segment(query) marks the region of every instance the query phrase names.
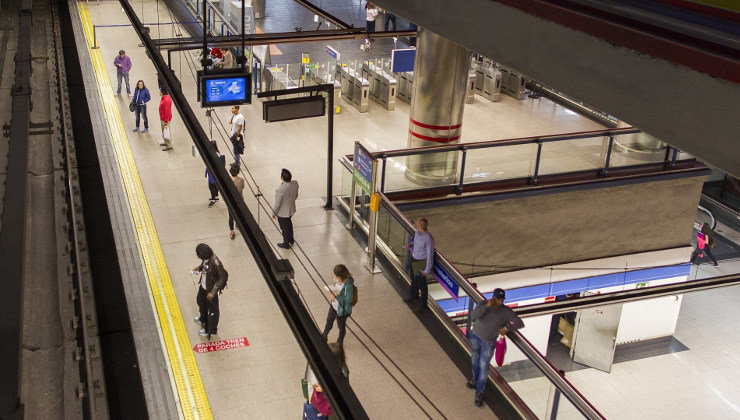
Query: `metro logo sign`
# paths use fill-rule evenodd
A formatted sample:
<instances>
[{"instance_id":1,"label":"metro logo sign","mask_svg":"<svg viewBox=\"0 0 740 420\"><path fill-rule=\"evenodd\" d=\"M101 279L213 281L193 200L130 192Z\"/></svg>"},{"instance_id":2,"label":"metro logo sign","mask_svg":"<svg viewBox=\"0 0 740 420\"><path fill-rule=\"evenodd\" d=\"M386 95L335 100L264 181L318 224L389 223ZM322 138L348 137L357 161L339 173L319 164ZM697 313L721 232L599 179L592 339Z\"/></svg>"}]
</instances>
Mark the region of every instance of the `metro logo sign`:
<instances>
[{"instance_id":1,"label":"metro logo sign","mask_svg":"<svg viewBox=\"0 0 740 420\"><path fill-rule=\"evenodd\" d=\"M245 347L249 345L248 341L246 337L239 337L241 338L230 339L212 342L199 343L193 347L193 351L197 353L206 353L211 352L231 349Z\"/></svg>"}]
</instances>

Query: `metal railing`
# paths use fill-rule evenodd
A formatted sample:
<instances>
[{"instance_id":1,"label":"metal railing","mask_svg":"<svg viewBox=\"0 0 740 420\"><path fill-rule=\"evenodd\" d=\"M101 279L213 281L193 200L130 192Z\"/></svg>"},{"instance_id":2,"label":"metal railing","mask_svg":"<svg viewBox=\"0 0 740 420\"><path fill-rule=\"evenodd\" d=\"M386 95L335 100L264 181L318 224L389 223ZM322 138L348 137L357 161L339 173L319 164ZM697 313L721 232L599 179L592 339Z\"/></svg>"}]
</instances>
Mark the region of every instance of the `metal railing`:
<instances>
[{"instance_id":1,"label":"metal railing","mask_svg":"<svg viewBox=\"0 0 740 420\"><path fill-rule=\"evenodd\" d=\"M402 246L414 232L414 226L387 197L381 193L376 245L402 277L410 281L406 265L408 261L407 250ZM511 341L539 370L550 383L571 402L573 407L585 417L591 419L600 419L604 418L582 394L568 381L559 372L523 335L515 331L507 335ZM470 297L471 303L482 304L486 299L439 251L435 250L434 262L452 278L462 291ZM512 405L518 409L523 418L534 415L530 408L517 396L515 392L498 373L491 367L489 375ZM370 235L369 211L363 199L357 201L359 210L350 211L350 203L344 187L338 201L360 228ZM469 339L431 298L430 307L462 347L470 354ZM347 170L349 182L355 182L352 178L353 164L346 158L339 159ZM551 400L545 415L549 415Z\"/></svg>"},{"instance_id":2,"label":"metal railing","mask_svg":"<svg viewBox=\"0 0 740 420\"><path fill-rule=\"evenodd\" d=\"M371 157L380 160L381 171L379 175L380 191L384 193L420 189L419 185L406 178L406 174L409 158L437 154L457 153L455 160L459 163L457 171L436 187L452 187L458 196L469 186L486 182L520 179L526 179L529 184L537 185L539 178L546 175L586 172L592 171L597 177L606 178L612 169L662 163L665 168L673 168L678 161L692 158L669 145L659 144L646 152L634 153L630 147L644 140L641 130L629 127L543 136L538 136L435 146L420 148L390 150L370 153ZM450 161L454 159L438 158L420 170L433 172L439 161ZM569 161L563 167L562 153L568 153ZM505 154L498 148L506 148Z\"/></svg>"}]
</instances>

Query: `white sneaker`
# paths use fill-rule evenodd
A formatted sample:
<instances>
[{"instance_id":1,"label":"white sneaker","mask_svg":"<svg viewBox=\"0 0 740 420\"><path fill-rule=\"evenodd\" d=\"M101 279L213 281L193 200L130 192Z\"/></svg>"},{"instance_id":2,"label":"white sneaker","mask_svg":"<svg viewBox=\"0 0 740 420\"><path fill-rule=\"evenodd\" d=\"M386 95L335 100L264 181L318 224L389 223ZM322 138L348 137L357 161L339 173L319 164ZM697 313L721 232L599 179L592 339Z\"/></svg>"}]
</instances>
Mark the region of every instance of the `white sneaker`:
<instances>
[{"instance_id":1,"label":"white sneaker","mask_svg":"<svg viewBox=\"0 0 740 420\"><path fill-rule=\"evenodd\" d=\"M196 324L200 324L201 325L203 324L200 319L200 317L194 317L194 319L193 319Z\"/></svg>"},{"instance_id":2,"label":"white sneaker","mask_svg":"<svg viewBox=\"0 0 740 420\"><path fill-rule=\"evenodd\" d=\"M206 329L202 329L198 331L198 334L201 336L206 336L210 335L204 330Z\"/></svg>"}]
</instances>

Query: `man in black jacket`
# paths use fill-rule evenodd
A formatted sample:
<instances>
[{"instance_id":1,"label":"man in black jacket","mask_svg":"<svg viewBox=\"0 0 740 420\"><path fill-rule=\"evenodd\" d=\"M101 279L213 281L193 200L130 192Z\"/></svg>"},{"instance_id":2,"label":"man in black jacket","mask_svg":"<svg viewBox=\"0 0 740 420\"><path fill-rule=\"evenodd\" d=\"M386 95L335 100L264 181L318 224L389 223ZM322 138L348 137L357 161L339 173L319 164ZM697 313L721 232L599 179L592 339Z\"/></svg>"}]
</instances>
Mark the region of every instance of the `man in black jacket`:
<instances>
[{"instance_id":1,"label":"man in black jacket","mask_svg":"<svg viewBox=\"0 0 740 420\"><path fill-rule=\"evenodd\" d=\"M200 283L198 289L197 302L199 309L199 316L194 319L196 323L202 325L203 329L199 330L199 335L207 336L209 340L211 335L216 335L220 314L218 300L218 295L225 286L228 279L228 274L221 262L215 255L208 244L201 243L196 246L196 255L202 260L201 264L195 267L193 272L200 275Z\"/></svg>"}]
</instances>

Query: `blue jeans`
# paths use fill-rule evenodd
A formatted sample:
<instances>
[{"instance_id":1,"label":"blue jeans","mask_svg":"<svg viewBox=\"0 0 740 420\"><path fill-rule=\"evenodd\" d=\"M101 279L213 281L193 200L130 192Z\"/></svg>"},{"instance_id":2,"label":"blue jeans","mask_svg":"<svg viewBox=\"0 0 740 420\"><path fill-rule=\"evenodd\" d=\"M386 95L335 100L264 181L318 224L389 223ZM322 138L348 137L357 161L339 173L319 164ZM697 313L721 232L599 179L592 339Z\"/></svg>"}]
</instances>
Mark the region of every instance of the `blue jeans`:
<instances>
[{"instance_id":1,"label":"blue jeans","mask_svg":"<svg viewBox=\"0 0 740 420\"><path fill-rule=\"evenodd\" d=\"M473 379L476 383L476 394L482 394L487 380L487 374L489 366L495 350L495 343L490 343L481 339L471 330L470 338L472 358Z\"/></svg>"},{"instance_id":2,"label":"blue jeans","mask_svg":"<svg viewBox=\"0 0 740 420\"><path fill-rule=\"evenodd\" d=\"M124 73L119 71L118 73L117 71L117 80L118 84L117 93L121 93L121 89L122 77L125 81L126 86L126 90L130 95L129 75L128 71Z\"/></svg>"},{"instance_id":3,"label":"blue jeans","mask_svg":"<svg viewBox=\"0 0 740 420\"><path fill-rule=\"evenodd\" d=\"M146 110L146 104L142 105L137 105L135 106L135 110L136 128L139 128L140 124L140 116L143 115L143 121L145 130L146 129L148 129L148 120Z\"/></svg>"}]
</instances>

